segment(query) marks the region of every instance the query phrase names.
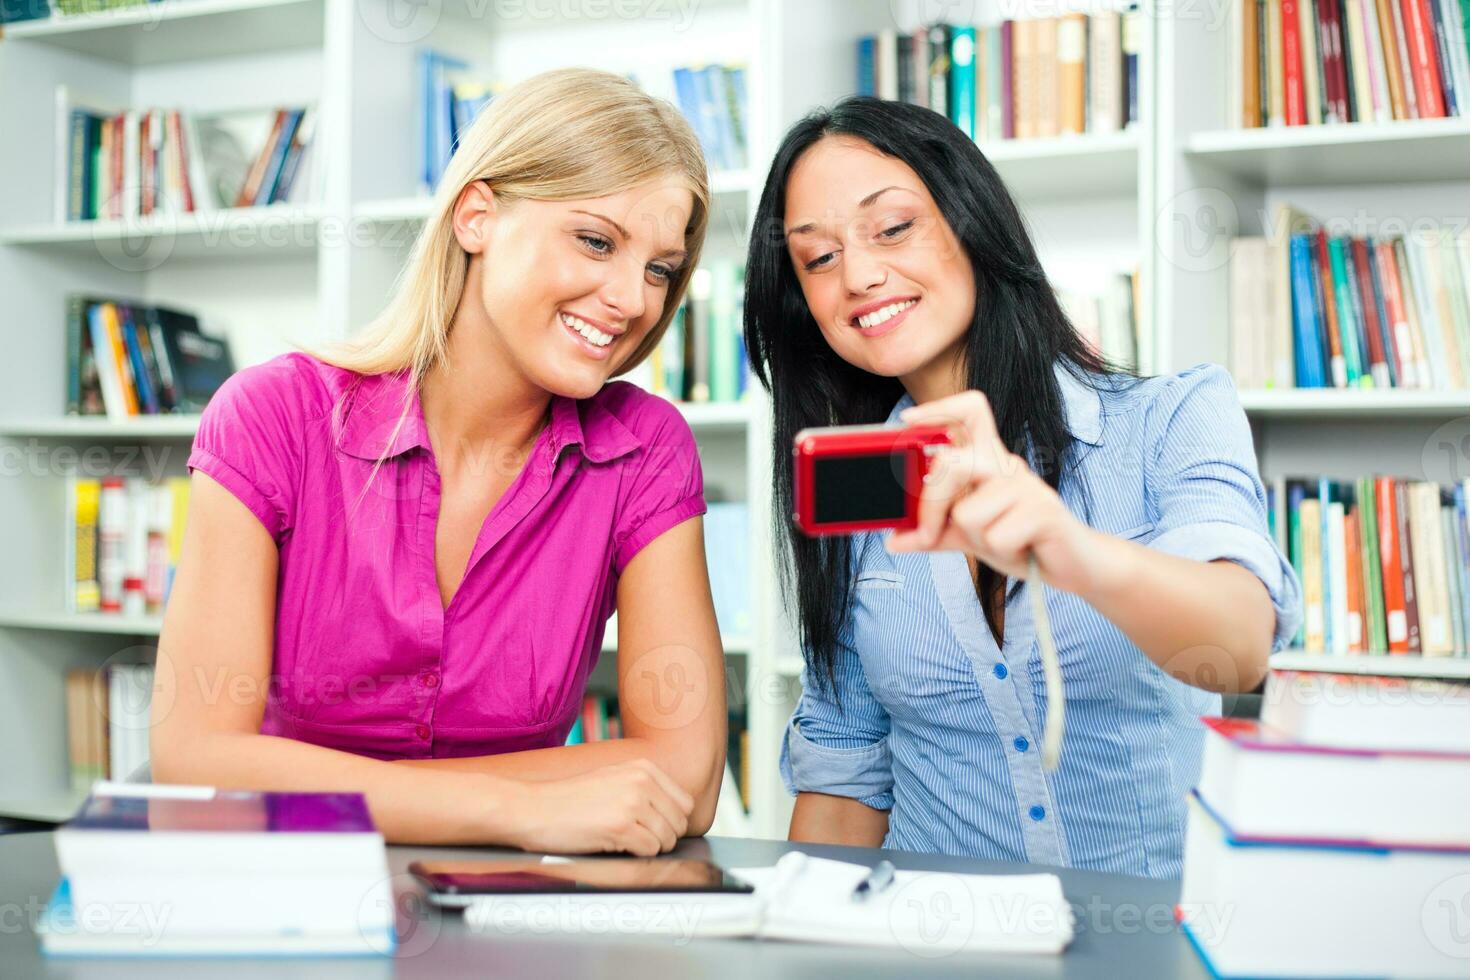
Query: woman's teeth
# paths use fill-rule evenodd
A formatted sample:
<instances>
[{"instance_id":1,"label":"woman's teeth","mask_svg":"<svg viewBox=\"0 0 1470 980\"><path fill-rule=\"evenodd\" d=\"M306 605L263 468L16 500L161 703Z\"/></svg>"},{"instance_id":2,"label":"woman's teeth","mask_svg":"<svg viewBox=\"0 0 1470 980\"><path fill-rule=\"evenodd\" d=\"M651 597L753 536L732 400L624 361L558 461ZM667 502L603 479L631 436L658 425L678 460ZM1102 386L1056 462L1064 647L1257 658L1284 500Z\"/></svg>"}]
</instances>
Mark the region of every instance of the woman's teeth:
<instances>
[{"instance_id":1,"label":"woman's teeth","mask_svg":"<svg viewBox=\"0 0 1470 980\"><path fill-rule=\"evenodd\" d=\"M564 323L594 345L604 347L611 343L614 336L599 330L582 320L570 314L562 313L561 318Z\"/></svg>"},{"instance_id":2,"label":"woman's teeth","mask_svg":"<svg viewBox=\"0 0 1470 980\"><path fill-rule=\"evenodd\" d=\"M915 305L919 301L915 299L892 304L858 318L857 322L859 327L865 329L880 325L899 313Z\"/></svg>"}]
</instances>

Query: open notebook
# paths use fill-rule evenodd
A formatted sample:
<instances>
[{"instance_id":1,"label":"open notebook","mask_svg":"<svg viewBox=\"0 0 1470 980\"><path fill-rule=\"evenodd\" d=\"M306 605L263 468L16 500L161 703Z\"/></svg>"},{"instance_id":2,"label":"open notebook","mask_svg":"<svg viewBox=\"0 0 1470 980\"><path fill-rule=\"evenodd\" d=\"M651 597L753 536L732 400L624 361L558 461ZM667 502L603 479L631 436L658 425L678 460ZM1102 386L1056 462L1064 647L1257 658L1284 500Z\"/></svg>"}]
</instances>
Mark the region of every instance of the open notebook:
<instances>
[{"instance_id":1,"label":"open notebook","mask_svg":"<svg viewBox=\"0 0 1470 980\"><path fill-rule=\"evenodd\" d=\"M1073 917L1057 876L1049 874L983 875L898 871L892 884L863 902L853 902L852 891L870 870L869 866L812 857L794 851L772 867L733 869L733 873L757 887L754 895L527 895L487 897L465 908L466 926L480 932L504 934L533 931L672 936L680 940L703 936L741 937L902 948L921 956L940 956L963 951L999 953L1059 953L1073 937Z\"/></svg>"}]
</instances>

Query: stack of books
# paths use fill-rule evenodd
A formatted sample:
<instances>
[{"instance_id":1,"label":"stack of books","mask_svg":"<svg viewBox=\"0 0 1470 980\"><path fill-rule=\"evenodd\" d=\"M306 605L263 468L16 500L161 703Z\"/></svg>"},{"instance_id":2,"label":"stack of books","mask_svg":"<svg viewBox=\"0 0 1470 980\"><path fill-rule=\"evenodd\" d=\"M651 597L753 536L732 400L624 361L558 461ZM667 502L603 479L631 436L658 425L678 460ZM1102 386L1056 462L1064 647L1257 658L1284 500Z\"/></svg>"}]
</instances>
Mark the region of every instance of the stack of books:
<instances>
[{"instance_id":1,"label":"stack of books","mask_svg":"<svg viewBox=\"0 0 1470 980\"><path fill-rule=\"evenodd\" d=\"M1129 369L1137 368L1139 347L1137 310L1139 305L1139 277L1136 271L1116 274L1110 277L1106 290L1101 295L1058 289L1058 299L1073 324L1092 348L1112 364Z\"/></svg>"},{"instance_id":2,"label":"stack of books","mask_svg":"<svg viewBox=\"0 0 1470 980\"><path fill-rule=\"evenodd\" d=\"M222 955L389 954L395 946L394 901L383 838L376 829L360 793L266 793L217 791L208 787L133 786L99 783L76 817L56 832L55 840L62 877L36 930L47 955Z\"/></svg>"},{"instance_id":3,"label":"stack of books","mask_svg":"<svg viewBox=\"0 0 1470 980\"><path fill-rule=\"evenodd\" d=\"M64 86L58 92L58 114L65 156L58 162L62 168L57 220L122 219L169 213L206 212L221 208L258 206L305 198L316 178L302 179L314 128L315 111L310 107L289 107L219 113L187 112L169 108L112 108L89 99L82 102Z\"/></svg>"},{"instance_id":4,"label":"stack of books","mask_svg":"<svg viewBox=\"0 0 1470 980\"><path fill-rule=\"evenodd\" d=\"M1209 719L1201 780L1190 802L1179 920L1214 976L1466 976L1466 912L1470 904L1470 688L1464 683L1276 671L1269 678L1261 721Z\"/></svg>"},{"instance_id":5,"label":"stack of books","mask_svg":"<svg viewBox=\"0 0 1470 980\"><path fill-rule=\"evenodd\" d=\"M741 65L713 65L675 68L673 72L677 105L696 132L712 172L743 170L748 164L747 109L745 70Z\"/></svg>"},{"instance_id":6,"label":"stack of books","mask_svg":"<svg viewBox=\"0 0 1470 980\"><path fill-rule=\"evenodd\" d=\"M733 402L743 399L750 383L750 370L745 351L743 328L744 266L724 259L695 269L684 302L676 313L658 347L639 367L627 375L627 380L674 401L693 402Z\"/></svg>"},{"instance_id":7,"label":"stack of books","mask_svg":"<svg viewBox=\"0 0 1470 980\"><path fill-rule=\"evenodd\" d=\"M944 114L969 136L983 142L1118 131L1139 121L1138 55L1142 41L1139 9L1132 3L1125 9L1006 21L986 27L936 24L909 35L890 30L858 39L858 94L920 105Z\"/></svg>"},{"instance_id":8,"label":"stack of books","mask_svg":"<svg viewBox=\"0 0 1470 980\"><path fill-rule=\"evenodd\" d=\"M67 356L66 409L68 415L105 415L116 422L140 415L200 412L235 368L228 341L202 333L196 316L164 307L73 295L68 300L66 331Z\"/></svg>"},{"instance_id":9,"label":"stack of books","mask_svg":"<svg viewBox=\"0 0 1470 980\"><path fill-rule=\"evenodd\" d=\"M1470 482L1446 488L1436 483L1370 476L1353 481L1326 479L1279 479L1268 490L1270 526L1280 548L1291 560L1303 587L1304 622L1295 644L1308 653L1422 655L1428 657L1465 656L1470 647L1470 516L1466 516Z\"/></svg>"},{"instance_id":10,"label":"stack of books","mask_svg":"<svg viewBox=\"0 0 1470 980\"><path fill-rule=\"evenodd\" d=\"M1232 11L1227 112L1233 126L1254 127L1470 116L1470 53L1466 47L1470 28L1470 3L1465 0L1244 0Z\"/></svg>"},{"instance_id":11,"label":"stack of books","mask_svg":"<svg viewBox=\"0 0 1470 980\"><path fill-rule=\"evenodd\" d=\"M1417 226L1410 234L1340 235L1286 204L1278 207L1269 236L1239 237L1231 242L1230 287L1231 370L1244 388L1381 388L1462 389L1470 386L1470 230Z\"/></svg>"},{"instance_id":12,"label":"stack of books","mask_svg":"<svg viewBox=\"0 0 1470 980\"><path fill-rule=\"evenodd\" d=\"M190 492L189 477L175 477L154 481L139 477L105 477L98 479L72 475L66 479L68 511L72 516L64 549L65 601L67 612L116 614L135 616L160 614L168 600L180 554Z\"/></svg>"},{"instance_id":13,"label":"stack of books","mask_svg":"<svg viewBox=\"0 0 1470 980\"><path fill-rule=\"evenodd\" d=\"M65 682L69 764L72 789L83 793L97 780L128 780L149 761L150 712L155 667L147 664L123 665L114 663L100 670L72 669L67 671Z\"/></svg>"}]
</instances>

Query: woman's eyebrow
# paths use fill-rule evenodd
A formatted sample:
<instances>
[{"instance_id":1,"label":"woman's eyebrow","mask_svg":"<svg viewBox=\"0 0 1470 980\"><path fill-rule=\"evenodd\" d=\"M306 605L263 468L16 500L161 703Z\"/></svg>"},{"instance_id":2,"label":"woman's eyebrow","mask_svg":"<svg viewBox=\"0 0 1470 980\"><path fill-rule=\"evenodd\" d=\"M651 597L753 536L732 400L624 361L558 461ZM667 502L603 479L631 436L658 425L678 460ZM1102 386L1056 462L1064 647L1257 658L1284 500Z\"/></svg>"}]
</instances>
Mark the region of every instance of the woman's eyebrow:
<instances>
[{"instance_id":1,"label":"woman's eyebrow","mask_svg":"<svg viewBox=\"0 0 1470 980\"><path fill-rule=\"evenodd\" d=\"M622 225L605 215L579 209L572 209L575 213L579 213L604 221L618 232L625 241L630 239L631 235Z\"/></svg>"},{"instance_id":2,"label":"woman's eyebrow","mask_svg":"<svg viewBox=\"0 0 1470 980\"><path fill-rule=\"evenodd\" d=\"M867 207L874 203L878 198L889 191L896 190L905 191L909 189L894 185L889 185L870 194L859 201L857 206L859 210ZM790 229L786 233L786 237L811 233L816 229L816 222L808 222Z\"/></svg>"}]
</instances>

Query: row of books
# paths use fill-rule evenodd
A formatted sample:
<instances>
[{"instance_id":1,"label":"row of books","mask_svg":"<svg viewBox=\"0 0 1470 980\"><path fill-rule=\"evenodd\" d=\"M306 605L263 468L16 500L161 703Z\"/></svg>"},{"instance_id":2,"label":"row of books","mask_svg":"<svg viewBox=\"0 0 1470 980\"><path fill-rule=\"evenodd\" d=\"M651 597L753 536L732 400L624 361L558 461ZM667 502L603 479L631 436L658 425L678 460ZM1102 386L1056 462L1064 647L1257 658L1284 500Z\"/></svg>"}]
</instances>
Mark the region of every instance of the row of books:
<instances>
[{"instance_id":1,"label":"row of books","mask_svg":"<svg viewBox=\"0 0 1470 980\"><path fill-rule=\"evenodd\" d=\"M1231 16L1229 120L1243 128L1470 116L1470 3L1465 0L1242 0Z\"/></svg>"},{"instance_id":2,"label":"row of books","mask_svg":"<svg viewBox=\"0 0 1470 980\"><path fill-rule=\"evenodd\" d=\"M97 780L126 780L149 761L150 711L155 668L150 665L110 665L98 670L76 668L67 671L65 677L65 704L70 783L76 791L85 791Z\"/></svg>"},{"instance_id":3,"label":"row of books","mask_svg":"<svg viewBox=\"0 0 1470 980\"><path fill-rule=\"evenodd\" d=\"M228 341L202 333L195 315L163 307L74 295L67 300L67 351L66 410L68 415L105 415L116 422L140 415L200 412L235 368Z\"/></svg>"},{"instance_id":4,"label":"row of books","mask_svg":"<svg viewBox=\"0 0 1470 980\"><path fill-rule=\"evenodd\" d=\"M650 92L677 105L699 138L710 171L736 171L748 165L748 115L744 66L714 64L674 68L668 78L649 76L631 78ZM432 195L461 137L478 115L504 87L503 83L485 80L467 61L426 48L418 54L421 131L420 138L420 190Z\"/></svg>"},{"instance_id":5,"label":"row of books","mask_svg":"<svg viewBox=\"0 0 1470 980\"><path fill-rule=\"evenodd\" d=\"M187 477L175 477L153 482L142 478L112 476L99 479L71 475L66 482L68 524L64 551L66 570L65 604L69 612L116 614L133 616L161 614L169 594L181 549L191 483Z\"/></svg>"},{"instance_id":6,"label":"row of books","mask_svg":"<svg viewBox=\"0 0 1470 980\"><path fill-rule=\"evenodd\" d=\"M670 324L660 344L644 362L627 375L627 379L671 400L693 402L731 402L741 400L749 386L750 372L745 350L743 330L744 265L729 261L713 261L695 270L685 300Z\"/></svg>"},{"instance_id":7,"label":"row of books","mask_svg":"<svg viewBox=\"0 0 1470 980\"><path fill-rule=\"evenodd\" d=\"M1113 275L1101 295L1064 290L1058 290L1058 299L1072 323L1090 345L1112 364L1132 369L1138 367L1138 353L1140 348L1139 323L1136 311L1139 306L1139 276L1135 271Z\"/></svg>"},{"instance_id":8,"label":"row of books","mask_svg":"<svg viewBox=\"0 0 1470 980\"><path fill-rule=\"evenodd\" d=\"M53 15L69 16L102 12L161 2L161 0L6 0L0 3L0 23L13 23L28 20L47 18Z\"/></svg>"},{"instance_id":9,"label":"row of books","mask_svg":"<svg viewBox=\"0 0 1470 980\"><path fill-rule=\"evenodd\" d=\"M1356 237L1335 235L1289 208L1269 237L1238 237L1231 244L1229 297L1231 370L1242 388L1382 388L1463 389L1470 385L1470 231L1425 228L1405 236Z\"/></svg>"},{"instance_id":10,"label":"row of books","mask_svg":"<svg viewBox=\"0 0 1470 980\"><path fill-rule=\"evenodd\" d=\"M1141 43L1140 12L1134 4L1127 10L1005 21L986 27L937 24L910 35L887 31L858 39L858 94L918 104L944 114L969 136L982 142L1117 131L1139 120L1138 57Z\"/></svg>"},{"instance_id":11,"label":"row of books","mask_svg":"<svg viewBox=\"0 0 1470 980\"><path fill-rule=\"evenodd\" d=\"M161 108L111 110L72 104L72 96L63 85L57 94L63 129L62 194L58 201L58 220L121 219L168 213L206 212L221 208L258 206L298 199L292 192L311 183L301 177L313 135L315 112L310 106L216 113L190 112Z\"/></svg>"},{"instance_id":12,"label":"row of books","mask_svg":"<svg viewBox=\"0 0 1470 980\"><path fill-rule=\"evenodd\" d=\"M1209 718L1200 781L1190 800L1178 917L1213 977L1348 976L1465 977L1465 912L1470 895L1470 826L1464 820L1470 784L1470 685L1432 680L1275 671L1268 677L1260 721Z\"/></svg>"},{"instance_id":13,"label":"row of books","mask_svg":"<svg viewBox=\"0 0 1470 980\"><path fill-rule=\"evenodd\" d=\"M581 710L569 733L566 744L573 745L597 741L622 738L622 731L617 698L589 694L584 697Z\"/></svg>"},{"instance_id":14,"label":"row of books","mask_svg":"<svg viewBox=\"0 0 1470 980\"><path fill-rule=\"evenodd\" d=\"M1430 482L1377 477L1354 480L1278 480L1268 493L1272 530L1303 584L1304 623L1295 643L1309 653L1422 655L1433 657L1466 656L1470 648L1470 524L1467 520L1467 484L1446 487Z\"/></svg>"}]
</instances>

